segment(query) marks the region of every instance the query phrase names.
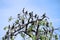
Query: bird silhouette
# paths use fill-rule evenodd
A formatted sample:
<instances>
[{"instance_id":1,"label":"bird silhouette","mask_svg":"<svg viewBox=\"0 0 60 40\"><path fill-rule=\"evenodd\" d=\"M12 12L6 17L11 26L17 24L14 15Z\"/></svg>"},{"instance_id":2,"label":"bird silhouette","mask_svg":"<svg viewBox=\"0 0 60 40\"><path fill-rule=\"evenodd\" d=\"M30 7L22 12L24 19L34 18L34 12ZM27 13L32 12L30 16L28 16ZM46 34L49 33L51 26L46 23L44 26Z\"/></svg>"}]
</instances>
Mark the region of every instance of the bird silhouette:
<instances>
[{"instance_id":1,"label":"bird silhouette","mask_svg":"<svg viewBox=\"0 0 60 40\"><path fill-rule=\"evenodd\" d=\"M26 8L23 8L22 12L24 13L24 9Z\"/></svg>"},{"instance_id":2,"label":"bird silhouette","mask_svg":"<svg viewBox=\"0 0 60 40\"><path fill-rule=\"evenodd\" d=\"M22 24L24 24L24 20L22 20Z\"/></svg>"},{"instance_id":3,"label":"bird silhouette","mask_svg":"<svg viewBox=\"0 0 60 40\"><path fill-rule=\"evenodd\" d=\"M37 16L37 14L35 14L35 19Z\"/></svg>"},{"instance_id":4,"label":"bird silhouette","mask_svg":"<svg viewBox=\"0 0 60 40\"><path fill-rule=\"evenodd\" d=\"M25 14L26 16L28 13L28 11L26 11Z\"/></svg>"},{"instance_id":5,"label":"bird silhouette","mask_svg":"<svg viewBox=\"0 0 60 40\"><path fill-rule=\"evenodd\" d=\"M46 17L46 13L45 12L42 16L44 19Z\"/></svg>"},{"instance_id":6,"label":"bird silhouette","mask_svg":"<svg viewBox=\"0 0 60 40\"><path fill-rule=\"evenodd\" d=\"M14 29L14 23L11 29L11 30Z\"/></svg>"},{"instance_id":7,"label":"bird silhouette","mask_svg":"<svg viewBox=\"0 0 60 40\"><path fill-rule=\"evenodd\" d=\"M49 23L47 22L46 21L46 26L49 27Z\"/></svg>"},{"instance_id":8,"label":"bird silhouette","mask_svg":"<svg viewBox=\"0 0 60 40\"><path fill-rule=\"evenodd\" d=\"M30 18L33 17L33 11L29 13Z\"/></svg>"},{"instance_id":9,"label":"bird silhouette","mask_svg":"<svg viewBox=\"0 0 60 40\"><path fill-rule=\"evenodd\" d=\"M18 14L18 18L20 21L20 14Z\"/></svg>"}]
</instances>

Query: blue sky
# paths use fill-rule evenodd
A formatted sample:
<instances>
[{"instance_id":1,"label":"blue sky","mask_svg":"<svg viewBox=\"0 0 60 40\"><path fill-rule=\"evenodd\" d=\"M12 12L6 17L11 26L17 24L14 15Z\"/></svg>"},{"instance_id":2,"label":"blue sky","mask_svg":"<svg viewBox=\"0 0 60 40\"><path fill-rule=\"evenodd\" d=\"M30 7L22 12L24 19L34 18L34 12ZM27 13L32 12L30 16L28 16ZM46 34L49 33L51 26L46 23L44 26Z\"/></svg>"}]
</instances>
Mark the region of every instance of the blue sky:
<instances>
[{"instance_id":1,"label":"blue sky","mask_svg":"<svg viewBox=\"0 0 60 40\"><path fill-rule=\"evenodd\" d=\"M60 0L0 0L0 40L1 38L5 33L4 29L3 31L4 26L8 25L9 24L8 20L9 16L11 16L16 17L18 13L20 13L22 9L23 8L25 8L29 11L35 11L33 12L41 16L43 13L46 13L47 15L50 19L48 20L52 21L55 28L60 27ZM59 34L60 34L59 32L55 32ZM22 39L20 36L20 40ZM19 38L18 36L16 39Z\"/></svg>"}]
</instances>

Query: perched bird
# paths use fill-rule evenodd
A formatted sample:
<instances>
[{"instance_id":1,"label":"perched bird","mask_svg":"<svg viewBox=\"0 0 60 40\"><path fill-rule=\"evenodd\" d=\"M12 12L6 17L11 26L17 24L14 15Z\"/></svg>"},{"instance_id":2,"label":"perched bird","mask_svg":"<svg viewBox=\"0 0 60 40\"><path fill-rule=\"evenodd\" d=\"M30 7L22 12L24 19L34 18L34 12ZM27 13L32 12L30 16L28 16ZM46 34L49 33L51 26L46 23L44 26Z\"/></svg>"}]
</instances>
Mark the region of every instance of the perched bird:
<instances>
[{"instance_id":1,"label":"perched bird","mask_svg":"<svg viewBox=\"0 0 60 40\"><path fill-rule=\"evenodd\" d=\"M35 18L37 18L37 14L35 14Z\"/></svg>"},{"instance_id":2,"label":"perched bird","mask_svg":"<svg viewBox=\"0 0 60 40\"><path fill-rule=\"evenodd\" d=\"M8 38L6 34L5 37L6 40Z\"/></svg>"},{"instance_id":3,"label":"perched bird","mask_svg":"<svg viewBox=\"0 0 60 40\"><path fill-rule=\"evenodd\" d=\"M47 19L45 19L46 23L46 27L49 27L49 21L48 23Z\"/></svg>"},{"instance_id":4,"label":"perched bird","mask_svg":"<svg viewBox=\"0 0 60 40\"><path fill-rule=\"evenodd\" d=\"M49 19L50 18L46 16L46 13L45 13L40 17L44 17L42 19L46 18L45 17Z\"/></svg>"},{"instance_id":5,"label":"perched bird","mask_svg":"<svg viewBox=\"0 0 60 40\"><path fill-rule=\"evenodd\" d=\"M28 11L26 11L25 14L26 16L28 13Z\"/></svg>"},{"instance_id":6,"label":"perched bird","mask_svg":"<svg viewBox=\"0 0 60 40\"><path fill-rule=\"evenodd\" d=\"M10 38L12 38L14 34L15 33L11 33L10 36Z\"/></svg>"},{"instance_id":7,"label":"perched bird","mask_svg":"<svg viewBox=\"0 0 60 40\"><path fill-rule=\"evenodd\" d=\"M42 16L44 19L46 17L46 13L45 12Z\"/></svg>"},{"instance_id":8,"label":"perched bird","mask_svg":"<svg viewBox=\"0 0 60 40\"><path fill-rule=\"evenodd\" d=\"M21 20L22 24L24 24L24 19L25 19L22 15Z\"/></svg>"},{"instance_id":9,"label":"perched bird","mask_svg":"<svg viewBox=\"0 0 60 40\"><path fill-rule=\"evenodd\" d=\"M49 27L49 23L47 22L46 21L46 26Z\"/></svg>"},{"instance_id":10,"label":"perched bird","mask_svg":"<svg viewBox=\"0 0 60 40\"><path fill-rule=\"evenodd\" d=\"M6 33L8 36L9 32L9 31L7 31Z\"/></svg>"},{"instance_id":11,"label":"perched bird","mask_svg":"<svg viewBox=\"0 0 60 40\"><path fill-rule=\"evenodd\" d=\"M11 30L14 29L14 23L11 29Z\"/></svg>"},{"instance_id":12,"label":"perched bird","mask_svg":"<svg viewBox=\"0 0 60 40\"><path fill-rule=\"evenodd\" d=\"M22 12L24 13L24 9L26 8L23 8Z\"/></svg>"},{"instance_id":13,"label":"perched bird","mask_svg":"<svg viewBox=\"0 0 60 40\"><path fill-rule=\"evenodd\" d=\"M8 29L10 29L10 25L9 24Z\"/></svg>"},{"instance_id":14,"label":"perched bird","mask_svg":"<svg viewBox=\"0 0 60 40\"><path fill-rule=\"evenodd\" d=\"M25 16L27 19L27 16L26 16L28 13L28 11L25 12Z\"/></svg>"},{"instance_id":15,"label":"perched bird","mask_svg":"<svg viewBox=\"0 0 60 40\"><path fill-rule=\"evenodd\" d=\"M29 13L30 18L33 17L33 11Z\"/></svg>"},{"instance_id":16,"label":"perched bird","mask_svg":"<svg viewBox=\"0 0 60 40\"><path fill-rule=\"evenodd\" d=\"M18 14L18 17L20 21L20 14Z\"/></svg>"},{"instance_id":17,"label":"perched bird","mask_svg":"<svg viewBox=\"0 0 60 40\"><path fill-rule=\"evenodd\" d=\"M22 24L24 24L24 20L22 20Z\"/></svg>"},{"instance_id":18,"label":"perched bird","mask_svg":"<svg viewBox=\"0 0 60 40\"><path fill-rule=\"evenodd\" d=\"M29 15L33 22L33 11L29 13Z\"/></svg>"}]
</instances>

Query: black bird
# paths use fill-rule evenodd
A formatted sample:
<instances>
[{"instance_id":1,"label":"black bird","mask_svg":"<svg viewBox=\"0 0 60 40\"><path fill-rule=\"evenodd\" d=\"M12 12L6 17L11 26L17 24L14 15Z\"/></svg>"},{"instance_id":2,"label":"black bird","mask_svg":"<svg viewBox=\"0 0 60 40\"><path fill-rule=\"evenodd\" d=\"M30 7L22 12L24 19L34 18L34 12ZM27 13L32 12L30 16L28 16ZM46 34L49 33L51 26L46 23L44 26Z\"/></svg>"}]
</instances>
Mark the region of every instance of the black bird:
<instances>
[{"instance_id":1,"label":"black bird","mask_svg":"<svg viewBox=\"0 0 60 40\"><path fill-rule=\"evenodd\" d=\"M49 23L47 22L46 21L46 26L49 27Z\"/></svg>"},{"instance_id":2,"label":"black bird","mask_svg":"<svg viewBox=\"0 0 60 40\"><path fill-rule=\"evenodd\" d=\"M17 15L19 19L20 21L20 14Z\"/></svg>"},{"instance_id":3,"label":"black bird","mask_svg":"<svg viewBox=\"0 0 60 40\"><path fill-rule=\"evenodd\" d=\"M33 11L29 13L30 18L33 17Z\"/></svg>"},{"instance_id":4,"label":"black bird","mask_svg":"<svg viewBox=\"0 0 60 40\"><path fill-rule=\"evenodd\" d=\"M47 19L45 19L46 23L46 26L49 27L49 21L48 23Z\"/></svg>"},{"instance_id":5,"label":"black bird","mask_svg":"<svg viewBox=\"0 0 60 40\"><path fill-rule=\"evenodd\" d=\"M26 16L28 13L28 11L25 12L25 16L27 19L27 16Z\"/></svg>"},{"instance_id":6,"label":"black bird","mask_svg":"<svg viewBox=\"0 0 60 40\"><path fill-rule=\"evenodd\" d=\"M37 14L35 14L35 19L37 16Z\"/></svg>"},{"instance_id":7,"label":"black bird","mask_svg":"<svg viewBox=\"0 0 60 40\"><path fill-rule=\"evenodd\" d=\"M5 39L7 39L7 35L5 35Z\"/></svg>"},{"instance_id":8,"label":"black bird","mask_svg":"<svg viewBox=\"0 0 60 40\"><path fill-rule=\"evenodd\" d=\"M22 19L22 24L24 24L24 19Z\"/></svg>"},{"instance_id":9,"label":"black bird","mask_svg":"<svg viewBox=\"0 0 60 40\"><path fill-rule=\"evenodd\" d=\"M29 13L30 19L31 17L31 15L33 14Z\"/></svg>"},{"instance_id":10,"label":"black bird","mask_svg":"<svg viewBox=\"0 0 60 40\"><path fill-rule=\"evenodd\" d=\"M23 8L22 12L24 13L24 9L26 8Z\"/></svg>"},{"instance_id":11,"label":"black bird","mask_svg":"<svg viewBox=\"0 0 60 40\"><path fill-rule=\"evenodd\" d=\"M46 13L45 12L42 16L44 19L46 17Z\"/></svg>"},{"instance_id":12,"label":"black bird","mask_svg":"<svg viewBox=\"0 0 60 40\"><path fill-rule=\"evenodd\" d=\"M28 13L28 11L26 11L25 14L26 16Z\"/></svg>"},{"instance_id":13,"label":"black bird","mask_svg":"<svg viewBox=\"0 0 60 40\"><path fill-rule=\"evenodd\" d=\"M11 29L14 29L14 23L12 27Z\"/></svg>"},{"instance_id":14,"label":"black bird","mask_svg":"<svg viewBox=\"0 0 60 40\"><path fill-rule=\"evenodd\" d=\"M46 13L45 13L40 17L44 17L42 19L46 18L45 17L49 19L50 18L46 16Z\"/></svg>"},{"instance_id":15,"label":"black bird","mask_svg":"<svg viewBox=\"0 0 60 40\"><path fill-rule=\"evenodd\" d=\"M10 37L11 39L14 35L14 33L11 32Z\"/></svg>"},{"instance_id":16,"label":"black bird","mask_svg":"<svg viewBox=\"0 0 60 40\"><path fill-rule=\"evenodd\" d=\"M5 33L8 35L9 34L9 30Z\"/></svg>"},{"instance_id":17,"label":"black bird","mask_svg":"<svg viewBox=\"0 0 60 40\"><path fill-rule=\"evenodd\" d=\"M10 24L8 28L9 30L10 28Z\"/></svg>"}]
</instances>

